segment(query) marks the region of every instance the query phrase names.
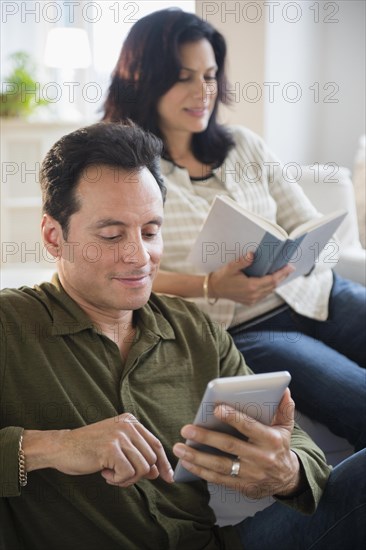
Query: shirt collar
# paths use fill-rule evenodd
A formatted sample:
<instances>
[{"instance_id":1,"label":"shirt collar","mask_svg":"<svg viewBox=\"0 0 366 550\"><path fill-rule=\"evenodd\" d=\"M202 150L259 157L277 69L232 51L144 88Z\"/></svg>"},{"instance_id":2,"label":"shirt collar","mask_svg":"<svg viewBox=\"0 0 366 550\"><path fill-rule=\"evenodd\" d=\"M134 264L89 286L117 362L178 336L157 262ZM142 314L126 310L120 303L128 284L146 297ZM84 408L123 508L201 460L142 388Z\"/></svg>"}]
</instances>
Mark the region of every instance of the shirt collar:
<instances>
[{"instance_id":1,"label":"shirt collar","mask_svg":"<svg viewBox=\"0 0 366 550\"><path fill-rule=\"evenodd\" d=\"M149 332L166 340L175 339L175 333L173 328L169 321L168 321L159 307L159 297L153 293L152 293L147 304L134 312L134 319L137 325L143 331Z\"/></svg>"},{"instance_id":2,"label":"shirt collar","mask_svg":"<svg viewBox=\"0 0 366 550\"><path fill-rule=\"evenodd\" d=\"M77 333L87 329L97 330L90 319L87 315L73 299L67 294L62 285L57 274L55 274L52 279L51 283L44 283L40 285L42 289L51 299L48 305L53 322L52 331L52 335L68 335ZM164 316L159 307L159 300L153 292L147 304L134 312L134 320L136 324L143 333L152 335L165 339L175 339L175 334L172 326Z\"/></svg>"},{"instance_id":3,"label":"shirt collar","mask_svg":"<svg viewBox=\"0 0 366 550\"><path fill-rule=\"evenodd\" d=\"M174 172L174 177L176 181L180 186L185 187L192 189L194 188L194 184L190 177L187 169L183 167L180 167L169 161L160 157L160 166L161 172L166 181L167 186L169 187L169 178ZM222 178L223 165L212 169L212 173L210 177L218 179L223 186L228 189L231 189L232 185L230 185L230 178ZM226 180L229 180L227 185Z\"/></svg>"}]
</instances>

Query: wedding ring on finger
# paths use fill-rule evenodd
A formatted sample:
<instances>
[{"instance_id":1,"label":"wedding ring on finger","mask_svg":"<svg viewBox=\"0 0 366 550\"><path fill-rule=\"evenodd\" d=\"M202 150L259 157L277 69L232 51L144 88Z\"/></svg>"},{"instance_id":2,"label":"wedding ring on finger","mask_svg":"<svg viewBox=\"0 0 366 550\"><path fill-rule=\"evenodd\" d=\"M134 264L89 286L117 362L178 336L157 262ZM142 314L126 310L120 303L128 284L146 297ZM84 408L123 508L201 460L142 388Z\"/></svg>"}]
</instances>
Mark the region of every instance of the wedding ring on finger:
<instances>
[{"instance_id":1,"label":"wedding ring on finger","mask_svg":"<svg viewBox=\"0 0 366 550\"><path fill-rule=\"evenodd\" d=\"M238 457L232 461L232 465L230 475L232 477L237 477L239 474L241 464L240 462L240 458Z\"/></svg>"}]
</instances>

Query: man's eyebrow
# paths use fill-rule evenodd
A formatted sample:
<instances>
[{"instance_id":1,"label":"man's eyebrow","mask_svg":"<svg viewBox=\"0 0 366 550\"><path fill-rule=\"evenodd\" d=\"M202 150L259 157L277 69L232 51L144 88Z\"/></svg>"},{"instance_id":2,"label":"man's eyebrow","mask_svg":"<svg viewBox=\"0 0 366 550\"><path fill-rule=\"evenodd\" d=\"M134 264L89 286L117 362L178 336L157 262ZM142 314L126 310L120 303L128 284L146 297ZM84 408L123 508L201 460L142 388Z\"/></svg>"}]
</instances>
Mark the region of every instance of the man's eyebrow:
<instances>
[{"instance_id":1,"label":"man's eyebrow","mask_svg":"<svg viewBox=\"0 0 366 550\"><path fill-rule=\"evenodd\" d=\"M105 218L96 222L92 227L98 229L111 226L128 226L125 222L111 218ZM154 224L159 226L163 224L163 219L160 215L144 223L144 225Z\"/></svg>"},{"instance_id":2,"label":"man's eyebrow","mask_svg":"<svg viewBox=\"0 0 366 550\"><path fill-rule=\"evenodd\" d=\"M99 229L100 228L111 226L126 226L126 223L123 222L119 220L117 220L110 218L105 218L96 222L93 226L94 227Z\"/></svg>"}]
</instances>

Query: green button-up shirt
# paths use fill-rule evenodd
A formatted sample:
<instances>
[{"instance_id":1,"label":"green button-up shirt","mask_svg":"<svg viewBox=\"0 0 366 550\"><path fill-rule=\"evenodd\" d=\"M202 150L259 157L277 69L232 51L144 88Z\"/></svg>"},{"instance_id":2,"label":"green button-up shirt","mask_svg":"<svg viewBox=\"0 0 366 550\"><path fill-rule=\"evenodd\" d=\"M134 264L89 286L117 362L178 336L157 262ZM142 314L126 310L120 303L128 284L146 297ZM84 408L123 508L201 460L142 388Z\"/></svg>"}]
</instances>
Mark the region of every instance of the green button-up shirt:
<instances>
[{"instance_id":1,"label":"green button-up shirt","mask_svg":"<svg viewBox=\"0 0 366 550\"><path fill-rule=\"evenodd\" d=\"M1 339L0 496L1 526L0 547L5 549L74 550L140 550L241 548L233 527L215 528L215 517L209 505L209 495L205 481L169 484L161 480L142 480L127 489L109 486L100 475L68 476L50 468L29 473L27 486L21 490L18 484L18 442L23 429L49 430L81 427L129 411L161 441L173 468L177 462L171 450L174 443L181 440L180 430L183 425L192 421L208 381L219 376L231 376L251 372L226 332L213 324L192 304L183 300L152 295L147 305L133 313L136 331L126 362L122 365L119 349L113 341L102 334L75 302L68 296L56 277L53 282L34 287L1 292ZM296 426L292 439L292 446L302 462L310 489L296 499L285 502L306 512L313 512L329 474L321 452Z\"/></svg>"}]
</instances>

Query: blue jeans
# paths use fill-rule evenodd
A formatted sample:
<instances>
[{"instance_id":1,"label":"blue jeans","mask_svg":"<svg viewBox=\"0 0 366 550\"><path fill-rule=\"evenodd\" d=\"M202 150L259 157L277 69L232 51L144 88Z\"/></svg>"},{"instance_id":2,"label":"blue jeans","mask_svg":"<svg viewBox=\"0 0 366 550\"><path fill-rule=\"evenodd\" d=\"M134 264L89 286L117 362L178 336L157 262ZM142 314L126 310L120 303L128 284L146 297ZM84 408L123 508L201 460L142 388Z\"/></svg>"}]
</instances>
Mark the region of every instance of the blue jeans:
<instances>
[{"instance_id":1,"label":"blue jeans","mask_svg":"<svg viewBox=\"0 0 366 550\"><path fill-rule=\"evenodd\" d=\"M347 549L362 550L366 547L366 449L355 454L340 464L332 471L316 512L311 515L305 515L277 502L235 526L238 531L244 550L343 550Z\"/></svg>"},{"instance_id":2,"label":"blue jeans","mask_svg":"<svg viewBox=\"0 0 366 550\"><path fill-rule=\"evenodd\" d=\"M290 389L298 411L326 425L334 433L345 438L358 450L366 446L366 287L334 275L334 281L329 304L329 318L325 321L317 321L297 314L290 308L266 320L246 329L240 325L229 330L238 348L242 353L247 363L255 373L260 373L281 370L288 370L292 377Z\"/></svg>"}]
</instances>

